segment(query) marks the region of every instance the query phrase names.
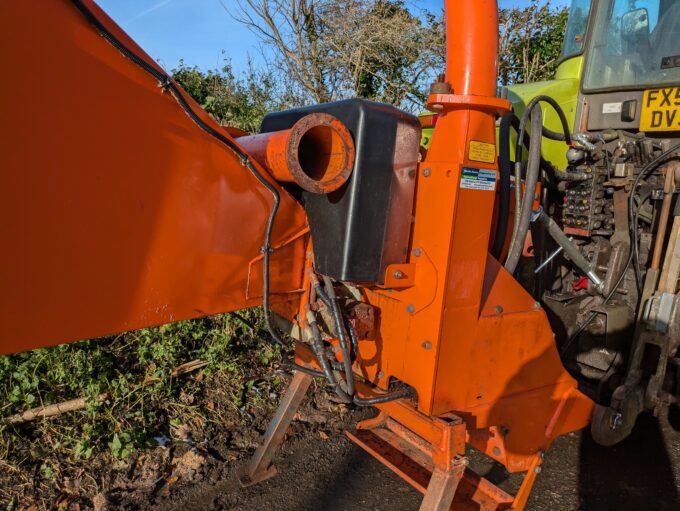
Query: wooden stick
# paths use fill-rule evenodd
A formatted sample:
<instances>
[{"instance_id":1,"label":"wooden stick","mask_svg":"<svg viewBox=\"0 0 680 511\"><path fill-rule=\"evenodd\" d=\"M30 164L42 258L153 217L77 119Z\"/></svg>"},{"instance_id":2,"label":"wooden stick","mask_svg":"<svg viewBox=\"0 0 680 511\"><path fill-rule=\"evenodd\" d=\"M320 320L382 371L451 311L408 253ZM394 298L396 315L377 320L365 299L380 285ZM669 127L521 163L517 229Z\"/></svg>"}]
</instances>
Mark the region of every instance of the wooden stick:
<instances>
[{"instance_id":1,"label":"wooden stick","mask_svg":"<svg viewBox=\"0 0 680 511\"><path fill-rule=\"evenodd\" d=\"M46 406L37 407L18 414L13 415L2 420L3 424L17 424L34 420L38 418L50 417L77 410L85 408L87 402L85 398L79 398ZM104 393L97 397L97 401L103 401L108 398L108 394Z\"/></svg>"},{"instance_id":2,"label":"wooden stick","mask_svg":"<svg viewBox=\"0 0 680 511\"><path fill-rule=\"evenodd\" d=\"M40 418L50 417L85 408L87 403L86 399L82 397L50 405L33 408L0 420L1 424L17 424L31 421ZM171 374L175 377L197 370L207 365L208 361L199 360L195 360L176 367ZM109 398L107 393L102 393L97 398L98 401L104 401ZM153 381L153 380L143 382L142 386Z\"/></svg>"}]
</instances>

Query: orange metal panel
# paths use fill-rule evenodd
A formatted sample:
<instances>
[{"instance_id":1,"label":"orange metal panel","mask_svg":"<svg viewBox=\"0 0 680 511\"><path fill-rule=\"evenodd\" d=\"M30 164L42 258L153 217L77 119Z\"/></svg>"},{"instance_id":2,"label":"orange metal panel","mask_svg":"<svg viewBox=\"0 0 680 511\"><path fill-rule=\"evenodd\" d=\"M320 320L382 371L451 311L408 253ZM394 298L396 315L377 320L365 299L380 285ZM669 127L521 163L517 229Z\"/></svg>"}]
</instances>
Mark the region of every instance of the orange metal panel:
<instances>
[{"instance_id":1,"label":"orange metal panel","mask_svg":"<svg viewBox=\"0 0 680 511\"><path fill-rule=\"evenodd\" d=\"M555 436L587 425L594 404L576 390L576 383L562 366L546 315L519 283L488 254L496 194L492 190L461 186L464 167L497 173L496 164L468 160L470 142L495 145L495 115L508 104L494 97L496 80L495 69L497 32L496 2L490 0L447 1L448 77L454 94L432 94L428 103L440 113L426 157L419 168L410 261L415 267L415 283L407 289L365 290L367 300L381 311L379 334L369 350L369 341L360 344L360 358L368 358L361 371L384 387L392 376L414 386L418 394L418 410L432 417L452 412L464 419L469 432L469 442L514 471L527 470ZM454 23L458 17L465 23Z\"/></svg>"},{"instance_id":2,"label":"orange metal panel","mask_svg":"<svg viewBox=\"0 0 680 511\"><path fill-rule=\"evenodd\" d=\"M7 0L0 2L0 46L7 75L0 86L0 170L2 178L0 194L0 354L18 351L255 305L261 298L246 299L246 287L250 262L257 258L264 239L264 228L274 199L229 149L195 125L169 93L164 93L156 81L102 38L68 0L41 1ZM272 245L276 246L305 227L304 212L283 190ZM272 284L274 293L295 290L301 287L301 272L279 272ZM86 2L113 33L153 64L151 60L92 2ZM203 111L202 118L217 130L221 129Z\"/></svg>"}]
</instances>

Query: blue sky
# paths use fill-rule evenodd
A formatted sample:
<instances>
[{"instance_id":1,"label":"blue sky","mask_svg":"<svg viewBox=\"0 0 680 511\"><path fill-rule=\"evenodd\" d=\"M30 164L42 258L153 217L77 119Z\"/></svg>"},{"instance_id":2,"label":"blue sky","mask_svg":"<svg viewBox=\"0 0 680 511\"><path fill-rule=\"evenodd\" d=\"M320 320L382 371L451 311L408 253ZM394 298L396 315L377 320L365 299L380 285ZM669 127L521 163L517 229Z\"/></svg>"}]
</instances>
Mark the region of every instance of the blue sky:
<instances>
[{"instance_id":1,"label":"blue sky","mask_svg":"<svg viewBox=\"0 0 680 511\"><path fill-rule=\"evenodd\" d=\"M168 71L176 67L181 58L189 65L195 65L205 70L221 67L223 50L232 62L237 72L245 67L249 57L256 61L261 58L257 39L249 30L238 23L231 17L228 11L236 6L236 0L95 0L103 9L154 58L158 60ZM443 0L406 0L409 5L434 11L443 8ZM499 0L502 7L527 5L530 0ZM553 4L566 4L566 0L553 0Z\"/></svg>"}]
</instances>

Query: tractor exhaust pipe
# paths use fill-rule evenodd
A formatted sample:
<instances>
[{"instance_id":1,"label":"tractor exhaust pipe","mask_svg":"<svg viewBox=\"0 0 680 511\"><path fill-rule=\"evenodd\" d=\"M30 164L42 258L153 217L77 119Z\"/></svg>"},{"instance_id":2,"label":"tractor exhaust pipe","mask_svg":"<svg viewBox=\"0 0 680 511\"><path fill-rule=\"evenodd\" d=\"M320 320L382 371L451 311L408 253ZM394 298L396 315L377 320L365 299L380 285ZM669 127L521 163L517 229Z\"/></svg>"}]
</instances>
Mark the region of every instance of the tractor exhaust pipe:
<instances>
[{"instance_id":1,"label":"tractor exhaust pipe","mask_svg":"<svg viewBox=\"0 0 680 511\"><path fill-rule=\"evenodd\" d=\"M320 113L315 113L304 116L294 124L291 129L237 138L238 144L269 172L279 182L294 182L303 189L312 193L327 194L336 190L346 182L352 172L355 156L355 148L351 133L343 123L331 115Z\"/></svg>"}]
</instances>

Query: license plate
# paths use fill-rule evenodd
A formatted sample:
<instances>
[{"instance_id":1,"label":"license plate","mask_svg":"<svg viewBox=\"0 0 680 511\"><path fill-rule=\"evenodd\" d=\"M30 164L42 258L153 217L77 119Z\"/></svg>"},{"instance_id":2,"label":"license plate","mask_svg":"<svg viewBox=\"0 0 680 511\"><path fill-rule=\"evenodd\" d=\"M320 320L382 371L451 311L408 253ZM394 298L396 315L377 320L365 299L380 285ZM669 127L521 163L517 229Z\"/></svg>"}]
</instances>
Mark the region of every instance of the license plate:
<instances>
[{"instance_id":1,"label":"license plate","mask_svg":"<svg viewBox=\"0 0 680 511\"><path fill-rule=\"evenodd\" d=\"M640 131L671 131L680 130L680 87L666 87L668 88L649 89L644 92L640 120Z\"/></svg>"}]
</instances>

